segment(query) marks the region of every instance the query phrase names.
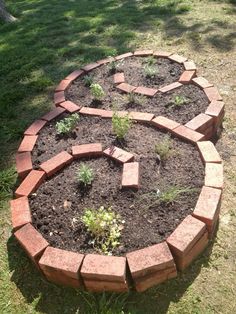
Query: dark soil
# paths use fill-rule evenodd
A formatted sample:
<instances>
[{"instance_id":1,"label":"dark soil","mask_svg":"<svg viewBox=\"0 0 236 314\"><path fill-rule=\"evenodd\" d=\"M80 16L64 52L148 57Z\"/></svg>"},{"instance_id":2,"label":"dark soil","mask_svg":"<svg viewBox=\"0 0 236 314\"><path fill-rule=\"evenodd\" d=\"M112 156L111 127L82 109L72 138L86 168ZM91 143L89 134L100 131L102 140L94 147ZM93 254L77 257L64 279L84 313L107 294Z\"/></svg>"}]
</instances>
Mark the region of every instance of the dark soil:
<instances>
[{"instance_id":1,"label":"dark soil","mask_svg":"<svg viewBox=\"0 0 236 314\"><path fill-rule=\"evenodd\" d=\"M154 146L164 139L165 134L153 128L139 124L134 124L123 144L116 143L111 131L110 120L103 120L99 118L82 118L79 123L77 133L78 137L75 139L65 140L57 142L53 133L46 135L52 129L52 124L44 129L38 143L44 141L47 152L36 158L38 147L34 152L35 161L43 160L69 146L73 143L103 142L105 147L113 143L135 154L135 159L139 160L141 169L141 187L138 191L120 190L122 166L104 157L79 160L74 162L55 176L41 185L36 194L31 196L30 201L34 225L49 242L52 246L74 251L87 252L96 252L89 242L92 238L80 219L85 208L98 208L102 205L106 207L111 206L115 212L119 213L124 222L124 228L121 232L120 245L112 254L122 255L129 251L148 246L160 242L167 237L186 216L190 214L196 203L203 180L203 166L196 148L177 139L171 139L171 153L165 162L160 163L154 150ZM197 189L189 193L184 193L171 204L158 203L150 207L158 198L152 197L150 193L155 195L158 190L164 192L173 185L183 188L192 188ZM94 170L95 178L91 187L86 190L82 189L75 180L75 173L81 162L86 163Z\"/></svg>"},{"instance_id":2,"label":"dark soil","mask_svg":"<svg viewBox=\"0 0 236 314\"><path fill-rule=\"evenodd\" d=\"M94 102L89 88L84 85L83 77L77 78L66 92L66 98L76 103L84 106L102 108L112 110L119 110L138 111L154 113L156 115L162 115L170 118L182 124L186 123L200 113L205 111L209 103L205 93L198 87L192 84L186 85L165 94L157 93L155 97L151 98L143 96L136 96L135 103L130 103L127 95L122 93L117 90L113 82L113 76L107 64L89 72L93 78L94 82L99 83L103 88L106 95L102 101L98 103ZM141 63L144 58L138 58L132 57L124 60L117 70L119 72L124 72L126 82L135 86L142 86L158 88L177 81L184 70L182 66L167 59L159 58L154 66L158 69L158 74L153 78L146 78L144 70L145 64ZM178 106L173 106L173 101L176 96L183 96L188 100L185 104Z\"/></svg>"}]
</instances>

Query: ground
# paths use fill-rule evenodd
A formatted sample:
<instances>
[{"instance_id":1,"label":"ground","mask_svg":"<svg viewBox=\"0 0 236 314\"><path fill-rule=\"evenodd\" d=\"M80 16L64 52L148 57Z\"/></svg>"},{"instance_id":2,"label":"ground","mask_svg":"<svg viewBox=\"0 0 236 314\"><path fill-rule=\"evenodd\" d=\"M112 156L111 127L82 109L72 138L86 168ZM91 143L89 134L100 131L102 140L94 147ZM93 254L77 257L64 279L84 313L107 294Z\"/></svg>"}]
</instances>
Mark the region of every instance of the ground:
<instances>
[{"instance_id":1,"label":"ground","mask_svg":"<svg viewBox=\"0 0 236 314\"><path fill-rule=\"evenodd\" d=\"M194 1L156 0L143 1L127 0L79 0L75 1L41 0L27 0L15 1L7 1L8 10L18 18L18 22L8 25L0 24L0 147L1 151L0 194L0 313L104 313L182 313L220 313L227 314L236 312L236 244L235 239L236 217L236 199L235 195L236 173L236 129L235 125L236 115L235 105L236 101L235 63L236 27L234 22L236 13L235 0L223 1L198 0ZM226 104L226 114L223 134L216 146L224 159L225 179L224 197L217 236L204 253L194 264L176 279L149 290L142 294L131 293L118 296L109 294L98 295L84 293L71 289L62 288L48 283L38 274L11 235L11 227L8 200L11 196L10 190L14 187L16 179L13 157L24 130L33 120L49 110L52 105L53 88L69 72L87 62L94 61L108 55L116 54L143 47L166 50L184 55L195 61L201 74L218 87Z\"/></svg>"}]
</instances>

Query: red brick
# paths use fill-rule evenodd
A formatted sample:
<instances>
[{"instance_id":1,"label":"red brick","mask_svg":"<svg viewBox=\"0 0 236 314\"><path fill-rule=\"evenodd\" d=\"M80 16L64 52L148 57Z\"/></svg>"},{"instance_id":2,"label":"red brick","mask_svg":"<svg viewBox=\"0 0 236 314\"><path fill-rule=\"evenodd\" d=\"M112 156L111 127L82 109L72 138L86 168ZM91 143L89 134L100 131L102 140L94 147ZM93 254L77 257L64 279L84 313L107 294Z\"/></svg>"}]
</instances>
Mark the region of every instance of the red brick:
<instances>
[{"instance_id":1,"label":"red brick","mask_svg":"<svg viewBox=\"0 0 236 314\"><path fill-rule=\"evenodd\" d=\"M37 135L38 133L44 126L47 122L48 121L41 120L37 120L35 121L28 127L24 133L24 135Z\"/></svg>"},{"instance_id":2,"label":"red brick","mask_svg":"<svg viewBox=\"0 0 236 314\"><path fill-rule=\"evenodd\" d=\"M43 120L50 121L62 114L62 113L66 111L64 108L60 107L57 107L55 108L46 114L42 117Z\"/></svg>"},{"instance_id":3,"label":"red brick","mask_svg":"<svg viewBox=\"0 0 236 314\"><path fill-rule=\"evenodd\" d=\"M115 57L115 60L120 60L134 55L133 54L132 52L127 52L129 53L126 53L119 55Z\"/></svg>"},{"instance_id":4,"label":"red brick","mask_svg":"<svg viewBox=\"0 0 236 314\"><path fill-rule=\"evenodd\" d=\"M169 59L178 63L183 63L188 60L187 59L187 58L184 57L177 54L171 54L173 55L169 56Z\"/></svg>"},{"instance_id":5,"label":"red brick","mask_svg":"<svg viewBox=\"0 0 236 314\"><path fill-rule=\"evenodd\" d=\"M181 125L171 131L178 136L183 139L191 142L194 143L198 141L200 141L204 139L204 135L200 133L190 129L185 126Z\"/></svg>"},{"instance_id":6,"label":"red brick","mask_svg":"<svg viewBox=\"0 0 236 314\"><path fill-rule=\"evenodd\" d=\"M90 280L84 279L84 284L87 291L94 292L99 292L110 291L119 293L122 292L126 292L129 290L128 287L127 283L116 282L102 281Z\"/></svg>"},{"instance_id":7,"label":"red brick","mask_svg":"<svg viewBox=\"0 0 236 314\"><path fill-rule=\"evenodd\" d=\"M102 148L102 144L98 143L93 143L91 144L85 144L74 146L72 146L72 153L73 157L77 158L95 156L99 156L103 154Z\"/></svg>"},{"instance_id":8,"label":"red brick","mask_svg":"<svg viewBox=\"0 0 236 314\"><path fill-rule=\"evenodd\" d=\"M218 99L218 101L222 100L222 98L219 93L216 87L207 87L209 88L204 88L204 91L210 102L211 101L215 101L213 100L217 101Z\"/></svg>"},{"instance_id":9,"label":"red brick","mask_svg":"<svg viewBox=\"0 0 236 314\"><path fill-rule=\"evenodd\" d=\"M212 125L202 132L202 134L203 132L205 136L204 138L205 140L209 140L216 134L215 131L216 133L214 126L215 125Z\"/></svg>"},{"instance_id":10,"label":"red brick","mask_svg":"<svg viewBox=\"0 0 236 314\"><path fill-rule=\"evenodd\" d=\"M61 81L57 87L56 86L55 92L64 91L71 85L71 80L67 80L65 79Z\"/></svg>"},{"instance_id":11,"label":"red brick","mask_svg":"<svg viewBox=\"0 0 236 314\"><path fill-rule=\"evenodd\" d=\"M49 244L35 228L30 224L26 224L21 228L14 233L15 236L18 241L27 253L32 260L36 263L37 263L39 259L43 252Z\"/></svg>"},{"instance_id":12,"label":"red brick","mask_svg":"<svg viewBox=\"0 0 236 314\"><path fill-rule=\"evenodd\" d=\"M122 180L122 187L125 188L133 188L138 189L140 184L139 179L140 181L140 169L139 162L130 162L128 163L124 163L123 167Z\"/></svg>"},{"instance_id":13,"label":"red brick","mask_svg":"<svg viewBox=\"0 0 236 314\"><path fill-rule=\"evenodd\" d=\"M107 113L108 112L110 116L110 111L109 111L102 109L93 108L87 107L82 107L80 110L80 114L84 114L88 115L105 117ZM111 112L111 118L112 116L112 110Z\"/></svg>"},{"instance_id":14,"label":"red brick","mask_svg":"<svg viewBox=\"0 0 236 314\"><path fill-rule=\"evenodd\" d=\"M125 81L124 73L117 73L115 74L114 75L114 83L117 84L124 83Z\"/></svg>"},{"instance_id":15,"label":"red brick","mask_svg":"<svg viewBox=\"0 0 236 314\"><path fill-rule=\"evenodd\" d=\"M178 127L179 125L180 127L180 124L172 120L162 116L158 116L152 120L152 124L155 126L156 126L161 129L165 129L170 131Z\"/></svg>"},{"instance_id":16,"label":"red brick","mask_svg":"<svg viewBox=\"0 0 236 314\"><path fill-rule=\"evenodd\" d=\"M185 70L190 71L194 71L195 70L196 72L197 69L195 63L192 61L186 61L185 63L184 61L184 66Z\"/></svg>"},{"instance_id":17,"label":"red brick","mask_svg":"<svg viewBox=\"0 0 236 314\"><path fill-rule=\"evenodd\" d=\"M36 191L39 186L40 186L44 179L46 174L45 173L44 171L34 170L32 170L22 182L15 192L16 197L27 196Z\"/></svg>"},{"instance_id":18,"label":"red brick","mask_svg":"<svg viewBox=\"0 0 236 314\"><path fill-rule=\"evenodd\" d=\"M33 149L38 137L38 135L34 135L30 136L31 135L25 135L18 149L19 154L21 152L31 152Z\"/></svg>"},{"instance_id":19,"label":"red brick","mask_svg":"<svg viewBox=\"0 0 236 314\"><path fill-rule=\"evenodd\" d=\"M205 78L201 77L197 77L193 79L193 82L197 85L203 89L209 87L213 86L213 84L209 83Z\"/></svg>"},{"instance_id":20,"label":"red brick","mask_svg":"<svg viewBox=\"0 0 236 314\"><path fill-rule=\"evenodd\" d=\"M195 208L193 212L193 216L202 221L207 225L207 228L210 235L213 232L215 224L218 219L220 210L221 198L222 192L220 189L210 188L212 187L203 186Z\"/></svg>"},{"instance_id":21,"label":"red brick","mask_svg":"<svg viewBox=\"0 0 236 314\"><path fill-rule=\"evenodd\" d=\"M190 70L192 71L184 71L180 77L179 80L180 83L186 84L190 82L195 76L196 75L196 71L194 70Z\"/></svg>"},{"instance_id":22,"label":"red brick","mask_svg":"<svg viewBox=\"0 0 236 314\"><path fill-rule=\"evenodd\" d=\"M134 94L135 93L147 96L152 97L156 94L158 90L156 89L146 87L140 86L138 87L134 90Z\"/></svg>"},{"instance_id":23,"label":"red brick","mask_svg":"<svg viewBox=\"0 0 236 314\"><path fill-rule=\"evenodd\" d=\"M44 162L40 165L40 168L44 171L45 171L48 177L53 175L61 169L66 165L72 162L73 158L68 152L64 151Z\"/></svg>"},{"instance_id":24,"label":"red brick","mask_svg":"<svg viewBox=\"0 0 236 314\"><path fill-rule=\"evenodd\" d=\"M57 284L67 285L78 288L82 286L82 282L80 276L79 271L81 267L83 259L84 259L84 255L64 250L51 247L47 247L39 261L39 265L45 276L48 280Z\"/></svg>"},{"instance_id":25,"label":"red brick","mask_svg":"<svg viewBox=\"0 0 236 314\"><path fill-rule=\"evenodd\" d=\"M202 159L206 164L207 162L214 163L221 163L222 161L222 160L219 154L214 145L211 141L200 141L202 142L197 142L197 145Z\"/></svg>"},{"instance_id":26,"label":"red brick","mask_svg":"<svg viewBox=\"0 0 236 314\"><path fill-rule=\"evenodd\" d=\"M96 63L91 63L87 65L86 64L83 68L82 66L82 70L86 71L87 72L88 72L100 66L100 64L99 64L95 62Z\"/></svg>"},{"instance_id":27,"label":"red brick","mask_svg":"<svg viewBox=\"0 0 236 314\"><path fill-rule=\"evenodd\" d=\"M66 101L62 103L60 103L61 108L62 107L71 113L73 113L79 110L80 108L79 106L70 101Z\"/></svg>"},{"instance_id":28,"label":"red brick","mask_svg":"<svg viewBox=\"0 0 236 314\"><path fill-rule=\"evenodd\" d=\"M132 278L135 279L156 273L156 272L163 271L170 269L175 270L175 266L174 262L173 257L166 242L163 242L158 244L147 247L146 248L131 252L126 254L127 259Z\"/></svg>"},{"instance_id":29,"label":"red brick","mask_svg":"<svg viewBox=\"0 0 236 314\"><path fill-rule=\"evenodd\" d=\"M204 131L209 128L209 127L213 125L213 119L212 117L207 115L203 113L201 113L195 117L187 123L186 122L185 126L191 129L200 133L206 134L205 133Z\"/></svg>"},{"instance_id":30,"label":"red brick","mask_svg":"<svg viewBox=\"0 0 236 314\"><path fill-rule=\"evenodd\" d=\"M117 282L126 283L126 257L108 256L93 254L89 254L85 256L81 270L81 274L83 279L97 281L95 280L102 281Z\"/></svg>"},{"instance_id":31,"label":"red brick","mask_svg":"<svg viewBox=\"0 0 236 314\"><path fill-rule=\"evenodd\" d=\"M105 155L114 159L119 162L124 163L131 161L134 159L134 155L128 152L123 150L120 148L113 146L106 149L104 152Z\"/></svg>"},{"instance_id":32,"label":"red brick","mask_svg":"<svg viewBox=\"0 0 236 314\"><path fill-rule=\"evenodd\" d=\"M223 188L223 166L222 164L214 163L206 163L205 168L205 185L211 187L213 187L221 189Z\"/></svg>"},{"instance_id":33,"label":"red brick","mask_svg":"<svg viewBox=\"0 0 236 314\"><path fill-rule=\"evenodd\" d=\"M32 222L30 209L28 199L28 198L24 196L17 199L12 200L10 201L11 213L11 218L13 229L14 231L18 229L24 225Z\"/></svg>"},{"instance_id":34,"label":"red brick","mask_svg":"<svg viewBox=\"0 0 236 314\"><path fill-rule=\"evenodd\" d=\"M206 231L206 224L190 215L184 219L167 239L167 242L169 246L171 251L174 256L183 256L192 248L203 235Z\"/></svg>"},{"instance_id":35,"label":"red brick","mask_svg":"<svg viewBox=\"0 0 236 314\"><path fill-rule=\"evenodd\" d=\"M156 51L152 54L156 57L165 58L167 58L172 55L172 53L163 51Z\"/></svg>"},{"instance_id":36,"label":"red brick","mask_svg":"<svg viewBox=\"0 0 236 314\"><path fill-rule=\"evenodd\" d=\"M80 70L76 70L74 71L68 75L65 79L68 80L72 81L76 79L84 73L84 71Z\"/></svg>"},{"instance_id":37,"label":"red brick","mask_svg":"<svg viewBox=\"0 0 236 314\"><path fill-rule=\"evenodd\" d=\"M153 50L137 50L134 52L134 56L148 56L153 54Z\"/></svg>"},{"instance_id":38,"label":"red brick","mask_svg":"<svg viewBox=\"0 0 236 314\"><path fill-rule=\"evenodd\" d=\"M224 114L224 110L225 106L224 102L220 101L212 101L209 105L205 113L213 117L216 124L217 123L220 116L221 118Z\"/></svg>"},{"instance_id":39,"label":"red brick","mask_svg":"<svg viewBox=\"0 0 236 314\"><path fill-rule=\"evenodd\" d=\"M129 93L133 92L136 88L136 87L126 83L122 83L116 86L119 90L120 90L124 92Z\"/></svg>"},{"instance_id":40,"label":"red brick","mask_svg":"<svg viewBox=\"0 0 236 314\"><path fill-rule=\"evenodd\" d=\"M130 112L129 115L130 118L140 122L151 122L154 117L154 114L142 112Z\"/></svg>"},{"instance_id":41,"label":"red brick","mask_svg":"<svg viewBox=\"0 0 236 314\"><path fill-rule=\"evenodd\" d=\"M179 82L175 82L173 83L172 83L161 88L159 88L159 91L163 93L165 93L180 87L183 85Z\"/></svg>"},{"instance_id":42,"label":"red brick","mask_svg":"<svg viewBox=\"0 0 236 314\"><path fill-rule=\"evenodd\" d=\"M98 61L96 61L98 64L103 65L109 63L116 60L115 59L114 57L109 57Z\"/></svg>"},{"instance_id":43,"label":"red brick","mask_svg":"<svg viewBox=\"0 0 236 314\"><path fill-rule=\"evenodd\" d=\"M29 152L22 152L24 153L20 153L16 154L16 167L18 175L22 178L23 178L32 170L33 166L32 167L31 153Z\"/></svg>"},{"instance_id":44,"label":"red brick","mask_svg":"<svg viewBox=\"0 0 236 314\"><path fill-rule=\"evenodd\" d=\"M58 105L66 100L65 97L64 91L62 91L54 93L54 104L57 105Z\"/></svg>"},{"instance_id":45,"label":"red brick","mask_svg":"<svg viewBox=\"0 0 236 314\"><path fill-rule=\"evenodd\" d=\"M113 114L113 111L109 110L103 110L100 112L100 116L103 118L112 118Z\"/></svg>"}]
</instances>

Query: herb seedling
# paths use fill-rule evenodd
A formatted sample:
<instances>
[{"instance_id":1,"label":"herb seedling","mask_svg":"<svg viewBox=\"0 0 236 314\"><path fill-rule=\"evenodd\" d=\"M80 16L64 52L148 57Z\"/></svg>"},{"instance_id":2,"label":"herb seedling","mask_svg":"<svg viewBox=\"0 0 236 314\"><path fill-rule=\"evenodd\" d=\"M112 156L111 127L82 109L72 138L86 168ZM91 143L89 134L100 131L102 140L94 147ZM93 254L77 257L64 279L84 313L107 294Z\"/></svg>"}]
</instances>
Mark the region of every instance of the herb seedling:
<instances>
[{"instance_id":1,"label":"herb seedling","mask_svg":"<svg viewBox=\"0 0 236 314\"><path fill-rule=\"evenodd\" d=\"M156 76L158 72L156 68L152 66L148 66L148 65L144 67L145 76L148 78L154 78Z\"/></svg>"},{"instance_id":2,"label":"herb seedling","mask_svg":"<svg viewBox=\"0 0 236 314\"><path fill-rule=\"evenodd\" d=\"M112 118L112 124L113 132L114 132L116 136L119 140L124 139L125 136L128 132L131 126L132 122L133 121L129 118L128 114L124 116L123 117L119 116L117 112L114 112Z\"/></svg>"},{"instance_id":3,"label":"herb seedling","mask_svg":"<svg viewBox=\"0 0 236 314\"><path fill-rule=\"evenodd\" d=\"M68 117L67 117L60 121L56 123L56 130L57 134L67 134L71 132L72 132L80 118L79 115L80 114L75 113Z\"/></svg>"},{"instance_id":4,"label":"herb seedling","mask_svg":"<svg viewBox=\"0 0 236 314\"><path fill-rule=\"evenodd\" d=\"M124 221L121 221L120 216L113 211L112 212L112 207L106 208L102 205L98 210L92 209L85 209L84 213L81 219L90 233L93 235L94 239L93 243L94 247L105 254L111 255L111 253L119 244L120 232L123 228Z\"/></svg>"},{"instance_id":5,"label":"herb seedling","mask_svg":"<svg viewBox=\"0 0 236 314\"><path fill-rule=\"evenodd\" d=\"M149 56L145 58L143 62L144 63L148 65L149 66L151 66L157 63L155 62L157 61L156 58L153 57L153 56Z\"/></svg>"},{"instance_id":6,"label":"herb seedling","mask_svg":"<svg viewBox=\"0 0 236 314\"><path fill-rule=\"evenodd\" d=\"M85 86L90 87L93 83L94 80L92 76L90 75L86 75L85 77L84 75L83 81L85 85Z\"/></svg>"},{"instance_id":7,"label":"herb seedling","mask_svg":"<svg viewBox=\"0 0 236 314\"><path fill-rule=\"evenodd\" d=\"M170 186L170 187L165 190L166 191L161 192L159 196L159 200L161 203L170 204L171 204L177 201L177 200L181 195L185 193L190 194L196 191L194 190L196 189L187 188L183 188L176 186Z\"/></svg>"},{"instance_id":8,"label":"herb seedling","mask_svg":"<svg viewBox=\"0 0 236 314\"><path fill-rule=\"evenodd\" d=\"M76 177L79 183L82 183L86 188L86 186L91 184L94 179L94 177L93 170L88 166L84 164L81 164L81 166L76 173Z\"/></svg>"},{"instance_id":9,"label":"herb seedling","mask_svg":"<svg viewBox=\"0 0 236 314\"><path fill-rule=\"evenodd\" d=\"M94 83L92 85L91 83L90 90L91 88L91 93L93 96L95 100L101 100L105 95L105 93L103 89L100 85L101 84Z\"/></svg>"},{"instance_id":10,"label":"herb seedling","mask_svg":"<svg viewBox=\"0 0 236 314\"><path fill-rule=\"evenodd\" d=\"M189 99L183 96L179 95L176 96L171 100L170 105L172 107L181 107L183 105L187 104L189 101Z\"/></svg>"},{"instance_id":11,"label":"herb seedling","mask_svg":"<svg viewBox=\"0 0 236 314\"><path fill-rule=\"evenodd\" d=\"M162 141L158 142L155 146L155 153L157 153L162 161L167 159L169 157L171 148L171 141L170 136L166 135Z\"/></svg>"}]
</instances>

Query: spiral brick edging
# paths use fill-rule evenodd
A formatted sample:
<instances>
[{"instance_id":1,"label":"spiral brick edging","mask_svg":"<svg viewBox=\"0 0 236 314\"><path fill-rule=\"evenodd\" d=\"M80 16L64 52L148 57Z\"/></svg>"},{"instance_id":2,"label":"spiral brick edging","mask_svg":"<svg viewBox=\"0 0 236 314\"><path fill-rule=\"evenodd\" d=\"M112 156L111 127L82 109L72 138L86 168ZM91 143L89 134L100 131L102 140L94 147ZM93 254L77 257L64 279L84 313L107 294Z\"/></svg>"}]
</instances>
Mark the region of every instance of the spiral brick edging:
<instances>
[{"instance_id":1,"label":"spiral brick edging","mask_svg":"<svg viewBox=\"0 0 236 314\"><path fill-rule=\"evenodd\" d=\"M178 55L164 52L154 52L149 50L129 53L113 58L108 58L88 65L68 75L57 87L54 97L56 108L32 124L25 132L16 156L16 161L18 174L23 180L15 193L16 199L10 201L13 231L16 238L36 266L50 282L85 289L89 291L111 291L120 292L134 289L141 292L155 285L177 276L177 270L182 271L203 251L214 234L219 216L223 184L223 166L222 161L213 143L206 140L212 137L222 122L224 114L224 105L216 89L205 80L195 76L196 67L192 61ZM112 256L104 256L96 254L81 254L51 247L38 231L33 227L28 196L37 190L46 177L50 177L77 158L105 155L114 159L123 164L123 170L122 183L123 187L139 187L139 168L135 161L132 153L126 152L117 147L103 149L101 143L85 144L72 147L72 155L64 151L40 165L40 170L34 170L32 165L31 154L39 132L47 122L65 112L74 112L78 111L82 114L96 115L105 118L112 118L112 112L108 110L81 107L65 99L64 92L77 77L103 64L131 56L145 56L151 54L157 57L164 57L184 64L185 70L180 81L186 83L187 78L199 85L208 96L210 103L205 113L194 118L185 125L180 124L165 117L139 112L119 112L120 116L128 113L132 119L152 125L159 129L163 129L184 140L197 146L200 155L205 167L205 180L195 208L192 214L187 216L167 239L161 243L129 253L124 257ZM134 181L127 185L123 184L125 176L124 171L135 171ZM137 87L140 93L142 87ZM133 164L130 169L129 164Z\"/></svg>"}]
</instances>

